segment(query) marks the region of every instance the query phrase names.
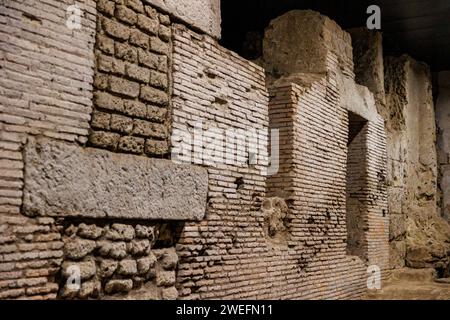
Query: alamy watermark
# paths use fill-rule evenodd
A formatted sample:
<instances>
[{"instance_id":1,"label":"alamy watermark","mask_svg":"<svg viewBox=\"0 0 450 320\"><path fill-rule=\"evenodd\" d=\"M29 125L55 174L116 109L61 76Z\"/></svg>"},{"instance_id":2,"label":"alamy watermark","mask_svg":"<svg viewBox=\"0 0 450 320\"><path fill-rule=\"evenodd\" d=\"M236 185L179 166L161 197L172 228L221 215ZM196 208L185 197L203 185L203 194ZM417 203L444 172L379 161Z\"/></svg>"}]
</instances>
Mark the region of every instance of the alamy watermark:
<instances>
[{"instance_id":1,"label":"alamy watermark","mask_svg":"<svg viewBox=\"0 0 450 320\"><path fill-rule=\"evenodd\" d=\"M220 128L216 126L207 127L203 122L199 121L194 123L192 127L174 128L171 141L172 145L172 150L171 157L173 162L180 163L190 163L220 168L223 165L242 167L252 167L260 169L261 175L273 175L277 173L279 168L279 129L266 129L254 128L244 129L232 127ZM268 153L270 143L270 157Z\"/></svg>"}]
</instances>

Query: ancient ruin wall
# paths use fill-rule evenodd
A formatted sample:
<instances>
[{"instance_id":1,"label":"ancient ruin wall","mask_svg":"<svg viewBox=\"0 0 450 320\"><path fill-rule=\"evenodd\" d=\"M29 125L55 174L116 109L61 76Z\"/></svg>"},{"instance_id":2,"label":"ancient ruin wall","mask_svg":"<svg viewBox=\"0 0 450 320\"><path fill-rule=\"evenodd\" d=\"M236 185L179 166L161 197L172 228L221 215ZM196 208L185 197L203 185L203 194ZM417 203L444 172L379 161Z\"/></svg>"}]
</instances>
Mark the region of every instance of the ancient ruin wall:
<instances>
[{"instance_id":1,"label":"ancient ruin wall","mask_svg":"<svg viewBox=\"0 0 450 320\"><path fill-rule=\"evenodd\" d=\"M438 133L437 142L438 140L437 148L438 152L439 172L439 187L443 197L440 199L441 215L448 221L450 221L450 72L446 71L438 74L438 83L439 87L438 92L438 98L436 106L436 114Z\"/></svg>"},{"instance_id":2,"label":"ancient ruin wall","mask_svg":"<svg viewBox=\"0 0 450 320\"><path fill-rule=\"evenodd\" d=\"M388 199L390 222L390 263L392 268L399 268L406 265L416 267L445 265L446 258L442 254L449 228L436 215L438 201L436 183L436 159L434 113L431 92L431 82L429 70L426 66L405 56L398 58L391 57L383 58L381 35L362 29L351 30L355 56L356 80L370 89L375 95L378 110L385 122L387 135ZM424 248L427 241L433 244L428 250L437 256L433 259ZM407 260L407 250L412 258Z\"/></svg>"},{"instance_id":3,"label":"ancient ruin wall","mask_svg":"<svg viewBox=\"0 0 450 320\"><path fill-rule=\"evenodd\" d=\"M170 127L170 19L166 11L157 11L146 2L130 0L120 4L107 0L77 2L81 11L81 29L66 28L68 2L52 1L34 1L28 5L11 1L1 4L1 110L1 162L0 297L41 299L68 298L140 298L173 299L179 295L174 287L177 259L174 246L179 233L179 224L175 222L155 222L154 219L171 220L202 219L206 202L207 173L200 167L180 166L163 160L146 157L168 157L168 142ZM80 292L71 292L65 285L72 274L71 264L80 268L82 285ZM199 201L200 207L190 204L177 207L182 197ZM156 200L142 195L156 193L165 195ZM180 179L184 180L191 187L184 188ZM109 200L115 199L121 203L116 206Z\"/></svg>"},{"instance_id":4,"label":"ancient ruin wall","mask_svg":"<svg viewBox=\"0 0 450 320\"><path fill-rule=\"evenodd\" d=\"M150 156L166 156L169 151L170 115L169 101L170 89L169 72L170 74L171 33L169 16L158 13L152 6L145 6L139 1L131 1L129 6L121 5L102 0L98 2L98 12L96 42L95 48L96 64L94 99L95 108L92 117L92 131L89 138L90 144L96 147L106 148L113 151L141 154L146 154Z\"/></svg>"},{"instance_id":5,"label":"ancient ruin wall","mask_svg":"<svg viewBox=\"0 0 450 320\"><path fill-rule=\"evenodd\" d=\"M274 20L268 29L264 43L265 51L264 62L269 70L282 70L289 62L279 58L291 49L298 53L297 58L306 66L295 64L290 73L286 68L284 76L275 81L275 84L294 82L302 85L306 91L310 90L314 92L321 81L327 81L327 95L322 103L318 103L316 98L311 100L316 113L319 107L323 107L318 114L325 115L330 109L331 115L323 121L342 121L331 126L345 131L345 139L339 138L335 130L333 138L324 136L321 140L314 143L314 137L323 135L315 132L321 128L329 128L323 123L318 124L316 118L303 115L306 120L292 130L294 137L306 130L305 134L308 138L293 149L293 161L304 159L295 152L311 142L318 149L310 155L323 168L328 168L327 163L340 160L343 167L350 168L349 176L345 177L346 171L339 171L340 166L335 167L337 173L344 174L343 181L344 187L334 182L333 186L321 185L321 193L336 189L333 194L345 193L349 179L357 179L346 198L331 203L346 213L346 200L359 205L357 211L361 212L361 216L357 217L356 211L349 210L344 220L349 228L344 228L346 242L358 242L360 257L364 262L377 265L383 270L388 269L387 252L388 223L385 181L386 142L383 121L377 112L374 98L366 88L356 85L354 79L352 53L345 48L351 47L349 34L343 31L331 20L311 11L294 11ZM289 37L285 37L284 25L300 23L307 25L295 30L298 39L305 39L309 42L317 38L314 43L321 42L317 39L328 39L322 44L315 44L325 50L320 59L315 54L313 59L308 53L302 57L298 50L290 47ZM349 125L349 114L356 114L368 123L361 136L361 148L367 152L356 157L349 139L354 139L353 130ZM324 150L320 146L326 141L335 140L344 153L344 160L335 155L340 153L328 144ZM355 239L356 234L352 234L352 223L359 219L361 230L366 230L359 240ZM305 194L313 192L307 188L314 186L310 180L297 184L308 189ZM351 175L353 164L361 168L359 175ZM299 179L307 173L302 171L295 174L295 179ZM323 68L325 66L328 79L324 80ZM300 41L297 45L304 48L308 46ZM299 112L303 112L306 107L301 107ZM276 73L272 73L271 77L277 77ZM301 166L309 167L307 162ZM320 182L327 178L321 176ZM347 144L350 148L347 156ZM319 189L313 188L315 194ZM307 154L306 149L302 154ZM332 120L333 115L337 118Z\"/></svg>"},{"instance_id":6,"label":"ancient ruin wall","mask_svg":"<svg viewBox=\"0 0 450 320\"><path fill-rule=\"evenodd\" d=\"M405 265L411 267L428 267L445 268L448 264L447 250L449 231L448 225L439 216L437 208L438 201L437 182L436 130L434 109L431 88L431 75L427 66L417 62L406 56L398 58L386 58L385 63L387 104L391 117L387 121L387 125L390 139L388 145L390 154L393 161L387 166L390 170L388 176L390 184L393 188L391 209L395 219L391 219L391 263L393 267L401 267Z\"/></svg>"},{"instance_id":7,"label":"ancient ruin wall","mask_svg":"<svg viewBox=\"0 0 450 320\"><path fill-rule=\"evenodd\" d=\"M235 145L234 157L220 152L213 159L195 149L180 160L201 164L207 167L209 175L208 207L205 219L199 223L186 223L177 248L180 259L178 274L178 284L181 297L186 299L231 298L270 298L295 288L289 286L282 272L285 268L296 272L293 267L284 265L277 255L267 248L264 232L264 215L260 208L261 202L265 195L265 171L267 167L267 139L265 135L257 153L257 162L253 165L248 165L250 155L245 140L238 142L224 140L226 130L241 130L245 133L253 129L261 130L267 134L268 122L268 96L265 86L265 78L263 69L239 57L235 54L219 46L215 40L205 35L200 35L178 24L174 31L174 67L173 126L179 133L174 132L174 151L179 154L184 146L188 147L196 142L187 140L186 134L195 133L195 126L218 131L217 140L202 139L204 146L210 140L208 148ZM273 277L271 283L266 282L269 274Z\"/></svg>"},{"instance_id":8,"label":"ancient ruin wall","mask_svg":"<svg viewBox=\"0 0 450 320\"><path fill-rule=\"evenodd\" d=\"M81 18L82 31L73 31L65 27L66 19L66 6L61 6L61 1L34 1L26 3L15 1L3 1L0 5L1 60L0 81L1 94L0 131L1 184L0 209L0 298L24 297L35 298L55 298L59 287L55 280L63 255L60 227L55 224L55 219L47 217L29 218L21 214L24 177L24 161L22 151L27 138L32 135L42 135L53 139L83 143L87 140L90 116L92 109L92 88L94 69L93 48L95 37L96 5L95 1L78 1L85 14Z\"/></svg>"}]
</instances>

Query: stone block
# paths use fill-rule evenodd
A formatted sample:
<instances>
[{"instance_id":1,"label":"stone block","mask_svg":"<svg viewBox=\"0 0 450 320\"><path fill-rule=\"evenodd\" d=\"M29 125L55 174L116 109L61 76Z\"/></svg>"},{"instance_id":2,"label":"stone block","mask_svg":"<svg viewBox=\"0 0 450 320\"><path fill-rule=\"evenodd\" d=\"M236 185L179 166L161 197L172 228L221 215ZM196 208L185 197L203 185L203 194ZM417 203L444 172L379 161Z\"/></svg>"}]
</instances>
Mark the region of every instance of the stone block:
<instances>
[{"instance_id":1,"label":"stone block","mask_svg":"<svg viewBox=\"0 0 450 320\"><path fill-rule=\"evenodd\" d=\"M170 13L177 18L194 27L199 29L215 38L219 39L221 35L221 19L220 0L163 0L147 0L146 2L151 4L158 8Z\"/></svg>"},{"instance_id":2,"label":"stone block","mask_svg":"<svg viewBox=\"0 0 450 320\"><path fill-rule=\"evenodd\" d=\"M121 137L119 141L118 148L119 151L127 152L137 154L142 154L144 151L145 138L134 137L132 136L124 136L126 137Z\"/></svg>"},{"instance_id":3,"label":"stone block","mask_svg":"<svg viewBox=\"0 0 450 320\"><path fill-rule=\"evenodd\" d=\"M147 49L149 48L149 36L148 36L144 33L138 30L134 29L135 30L132 30L130 34L130 38L129 42L134 45L138 46L142 48Z\"/></svg>"},{"instance_id":4,"label":"stone block","mask_svg":"<svg viewBox=\"0 0 450 320\"><path fill-rule=\"evenodd\" d=\"M168 143L166 140L159 140L147 139L145 145L145 153L148 155L163 155L168 153L169 152L169 148Z\"/></svg>"},{"instance_id":5,"label":"stone block","mask_svg":"<svg viewBox=\"0 0 450 320\"><path fill-rule=\"evenodd\" d=\"M105 288L105 292L109 294L118 293L125 293L129 292L132 288L133 284L132 280L128 279L124 280L111 280L106 284Z\"/></svg>"},{"instance_id":6,"label":"stone block","mask_svg":"<svg viewBox=\"0 0 450 320\"><path fill-rule=\"evenodd\" d=\"M137 23L138 27L142 29L148 33L153 35L157 35L158 31L159 24L158 20L149 18L143 14L139 14L141 15L138 15L138 19Z\"/></svg>"},{"instance_id":7,"label":"stone block","mask_svg":"<svg viewBox=\"0 0 450 320\"><path fill-rule=\"evenodd\" d=\"M205 215L208 180L207 170L197 166L176 164L171 161L123 154L118 154L103 150L81 147L44 138L30 139L25 148L25 183L23 212L29 215L64 217L73 216L100 218L150 219L173 220L200 220Z\"/></svg>"},{"instance_id":8,"label":"stone block","mask_svg":"<svg viewBox=\"0 0 450 320\"><path fill-rule=\"evenodd\" d=\"M167 131L165 126L161 124L156 124L148 121L136 119L134 121L133 134L145 137L149 137L165 139L167 135Z\"/></svg>"},{"instance_id":9,"label":"stone block","mask_svg":"<svg viewBox=\"0 0 450 320\"><path fill-rule=\"evenodd\" d=\"M107 132L101 131L93 131L90 136L89 139L92 144L93 145L97 147L106 148L111 150L115 150L119 141L120 137L120 135L116 133Z\"/></svg>"},{"instance_id":10,"label":"stone block","mask_svg":"<svg viewBox=\"0 0 450 320\"><path fill-rule=\"evenodd\" d=\"M124 104L125 108L124 113L128 115L133 117L146 118L147 114L147 106L143 103L138 101L132 100L128 100L124 102Z\"/></svg>"},{"instance_id":11,"label":"stone block","mask_svg":"<svg viewBox=\"0 0 450 320\"><path fill-rule=\"evenodd\" d=\"M109 19L103 19L103 27L105 31L108 35L121 40L128 40L130 36L130 29L126 26L124 25Z\"/></svg>"},{"instance_id":12,"label":"stone block","mask_svg":"<svg viewBox=\"0 0 450 320\"><path fill-rule=\"evenodd\" d=\"M137 22L137 14L132 10L123 5L118 5L116 8L115 14L116 18L128 24L133 25Z\"/></svg>"},{"instance_id":13,"label":"stone block","mask_svg":"<svg viewBox=\"0 0 450 320\"><path fill-rule=\"evenodd\" d=\"M112 130L117 131L123 133L129 133L132 131L133 127L133 121L132 119L125 116L114 114L111 117L111 125L110 125Z\"/></svg>"}]
</instances>

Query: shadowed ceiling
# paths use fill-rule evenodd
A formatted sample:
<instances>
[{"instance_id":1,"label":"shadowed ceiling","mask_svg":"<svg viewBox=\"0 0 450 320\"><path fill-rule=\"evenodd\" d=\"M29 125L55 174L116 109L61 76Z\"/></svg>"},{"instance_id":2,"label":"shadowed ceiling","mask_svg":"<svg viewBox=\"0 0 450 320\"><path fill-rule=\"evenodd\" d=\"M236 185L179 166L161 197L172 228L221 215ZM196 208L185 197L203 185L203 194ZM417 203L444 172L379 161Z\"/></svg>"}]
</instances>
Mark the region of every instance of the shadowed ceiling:
<instances>
[{"instance_id":1,"label":"shadowed ceiling","mask_svg":"<svg viewBox=\"0 0 450 320\"><path fill-rule=\"evenodd\" d=\"M263 30L271 20L288 11L296 9L310 9L318 11L333 19L345 29L365 26L369 15L365 12L370 4L380 5L382 17L382 31L384 38L384 49L386 55L399 55L403 53L408 53L417 60L425 62L431 66L434 71L450 70L450 0L375 0L371 1L363 0L340 1L322 0L222 0L222 45L242 54L242 47L246 35L248 31Z\"/></svg>"}]
</instances>

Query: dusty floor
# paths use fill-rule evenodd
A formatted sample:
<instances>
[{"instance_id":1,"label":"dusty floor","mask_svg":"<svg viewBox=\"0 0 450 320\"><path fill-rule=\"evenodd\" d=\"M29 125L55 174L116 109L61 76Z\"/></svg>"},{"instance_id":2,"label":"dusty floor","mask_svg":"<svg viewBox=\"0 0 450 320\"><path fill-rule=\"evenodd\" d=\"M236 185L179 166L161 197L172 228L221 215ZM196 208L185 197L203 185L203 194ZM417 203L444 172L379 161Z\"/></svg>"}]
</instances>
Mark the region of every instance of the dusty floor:
<instances>
[{"instance_id":1,"label":"dusty floor","mask_svg":"<svg viewBox=\"0 0 450 320\"><path fill-rule=\"evenodd\" d=\"M382 289L376 292L367 294L365 299L370 300L450 300L450 279L434 279L434 269L400 269L402 270L395 271Z\"/></svg>"}]
</instances>

